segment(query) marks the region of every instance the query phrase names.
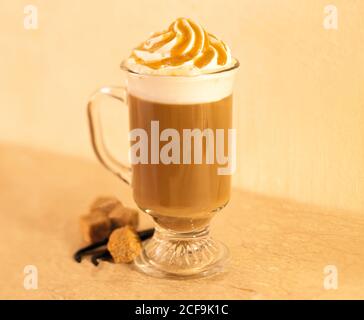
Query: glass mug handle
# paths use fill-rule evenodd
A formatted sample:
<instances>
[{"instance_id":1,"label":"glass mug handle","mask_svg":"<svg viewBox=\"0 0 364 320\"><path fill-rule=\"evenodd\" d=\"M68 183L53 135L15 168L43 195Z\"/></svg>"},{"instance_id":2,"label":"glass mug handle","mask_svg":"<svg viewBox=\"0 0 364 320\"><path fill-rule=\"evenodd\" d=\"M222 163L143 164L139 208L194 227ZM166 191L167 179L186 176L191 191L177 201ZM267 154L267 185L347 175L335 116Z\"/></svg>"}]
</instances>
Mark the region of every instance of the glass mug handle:
<instances>
[{"instance_id":1,"label":"glass mug handle","mask_svg":"<svg viewBox=\"0 0 364 320\"><path fill-rule=\"evenodd\" d=\"M91 138L93 149L98 159L106 168L117 176L128 185L131 185L131 168L128 166L121 163L113 157L105 145L102 130L99 111L101 106L101 101L106 97L110 97L122 102L126 107L125 96L126 91L124 87L103 87L96 91L89 100L87 109L88 113L88 119Z\"/></svg>"}]
</instances>

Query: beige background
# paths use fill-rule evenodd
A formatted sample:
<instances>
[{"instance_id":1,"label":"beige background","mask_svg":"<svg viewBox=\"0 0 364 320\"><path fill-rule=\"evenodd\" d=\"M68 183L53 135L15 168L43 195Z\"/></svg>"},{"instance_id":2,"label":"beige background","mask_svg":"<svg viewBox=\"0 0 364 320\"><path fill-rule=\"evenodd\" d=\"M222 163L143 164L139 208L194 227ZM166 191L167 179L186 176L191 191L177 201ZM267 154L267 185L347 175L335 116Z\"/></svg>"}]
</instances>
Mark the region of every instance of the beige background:
<instances>
[{"instance_id":1,"label":"beige background","mask_svg":"<svg viewBox=\"0 0 364 320\"><path fill-rule=\"evenodd\" d=\"M86 120L85 107L88 95L96 88L105 84L122 84L123 76L118 67L121 60L129 54L129 50L152 31L162 29L178 16L191 17L230 44L234 54L242 63L236 86L236 123L239 134L239 148L238 171L235 177L235 185L253 191L297 199L308 203L351 210L364 214L364 21L364 2L360 0L308 1L276 0L255 1L245 0L173 1L69 0L30 0L39 9L39 30L28 30L23 27L24 7L29 1L15 0L1 4L0 12L0 140L95 159L90 147ZM105 117L108 136L113 135L110 145L121 154L127 153L126 137L127 112L116 109ZM331 2L337 6L339 14L339 30L327 30L323 29L324 6Z\"/></svg>"}]
</instances>

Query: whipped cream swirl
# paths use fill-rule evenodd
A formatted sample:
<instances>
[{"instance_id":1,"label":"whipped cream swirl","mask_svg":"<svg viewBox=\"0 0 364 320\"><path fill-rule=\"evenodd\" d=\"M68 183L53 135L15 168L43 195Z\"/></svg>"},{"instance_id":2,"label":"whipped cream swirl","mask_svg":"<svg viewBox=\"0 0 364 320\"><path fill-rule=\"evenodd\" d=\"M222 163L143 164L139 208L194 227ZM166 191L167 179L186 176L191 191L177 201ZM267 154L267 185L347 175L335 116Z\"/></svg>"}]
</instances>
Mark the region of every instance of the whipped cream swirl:
<instances>
[{"instance_id":1,"label":"whipped cream swirl","mask_svg":"<svg viewBox=\"0 0 364 320\"><path fill-rule=\"evenodd\" d=\"M171 24L167 30L161 32L153 33L151 37L134 49L130 57L124 62L124 66L128 69L134 72L144 74L175 75L193 75L217 72L223 70L231 68L237 61L232 58L230 49L225 43L213 35L207 32L198 24L186 18L179 18Z\"/></svg>"}]
</instances>

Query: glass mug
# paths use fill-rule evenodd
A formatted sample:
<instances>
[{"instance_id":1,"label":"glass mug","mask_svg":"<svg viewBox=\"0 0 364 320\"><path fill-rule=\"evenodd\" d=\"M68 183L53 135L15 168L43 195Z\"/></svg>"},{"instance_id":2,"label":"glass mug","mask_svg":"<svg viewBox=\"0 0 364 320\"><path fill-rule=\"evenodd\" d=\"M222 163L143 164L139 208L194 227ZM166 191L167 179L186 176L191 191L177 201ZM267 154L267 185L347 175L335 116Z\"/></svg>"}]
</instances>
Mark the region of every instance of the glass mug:
<instances>
[{"instance_id":1,"label":"glass mug","mask_svg":"<svg viewBox=\"0 0 364 320\"><path fill-rule=\"evenodd\" d=\"M153 217L156 224L156 230L152 239L145 243L142 253L135 261L136 268L148 274L161 277L184 278L206 276L221 272L228 257L228 250L224 245L209 236L209 224L212 217L228 203L230 197L231 177L235 167L236 145L235 131L232 127L232 95L234 80L239 64L238 61L232 68L214 73L189 76L171 76L138 74L122 66L126 74L126 87L103 87L90 98L88 105L88 115L92 144L97 157L103 165L132 187L134 200L140 209ZM129 155L131 167L118 162L113 158L103 142L99 115L100 101L105 97L111 97L120 101L129 108L129 134L130 146Z\"/></svg>"}]
</instances>

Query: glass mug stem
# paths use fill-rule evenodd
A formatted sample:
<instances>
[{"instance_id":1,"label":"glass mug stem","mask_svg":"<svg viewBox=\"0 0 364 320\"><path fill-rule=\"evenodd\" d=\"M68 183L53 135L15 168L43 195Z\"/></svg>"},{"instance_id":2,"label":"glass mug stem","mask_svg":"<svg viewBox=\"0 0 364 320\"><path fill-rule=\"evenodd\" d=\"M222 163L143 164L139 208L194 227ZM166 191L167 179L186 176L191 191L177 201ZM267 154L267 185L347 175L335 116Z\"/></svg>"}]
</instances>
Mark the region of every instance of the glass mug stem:
<instances>
[{"instance_id":1,"label":"glass mug stem","mask_svg":"<svg viewBox=\"0 0 364 320\"><path fill-rule=\"evenodd\" d=\"M195 278L213 275L222 271L229 255L228 249L220 242L214 240L209 234L208 226L201 230L188 233L178 233L162 228L158 226L152 239L147 242L143 248L142 254L134 261L138 269L150 275L158 277L175 278Z\"/></svg>"}]
</instances>

